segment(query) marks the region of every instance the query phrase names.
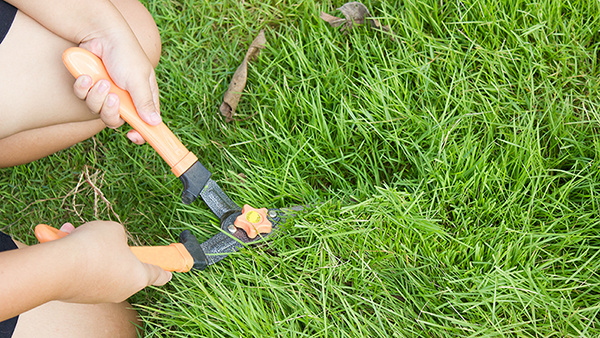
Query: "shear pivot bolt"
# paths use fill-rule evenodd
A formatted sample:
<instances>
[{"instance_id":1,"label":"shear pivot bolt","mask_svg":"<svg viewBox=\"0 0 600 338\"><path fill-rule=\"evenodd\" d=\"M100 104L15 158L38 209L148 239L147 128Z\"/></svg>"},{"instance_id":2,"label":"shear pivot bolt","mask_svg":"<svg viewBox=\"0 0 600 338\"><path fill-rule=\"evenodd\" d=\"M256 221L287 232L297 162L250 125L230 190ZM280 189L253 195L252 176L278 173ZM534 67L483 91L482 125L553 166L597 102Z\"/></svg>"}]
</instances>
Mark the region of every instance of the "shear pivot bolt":
<instances>
[{"instance_id":1,"label":"shear pivot bolt","mask_svg":"<svg viewBox=\"0 0 600 338\"><path fill-rule=\"evenodd\" d=\"M252 210L248 212L245 217L247 221L248 221L253 224L256 224L260 222L261 220L261 215L257 212L253 210Z\"/></svg>"},{"instance_id":2,"label":"shear pivot bolt","mask_svg":"<svg viewBox=\"0 0 600 338\"><path fill-rule=\"evenodd\" d=\"M254 238L260 233L267 233L271 232L272 227L272 223L267 219L267 208L256 209L246 204L242 209L242 214L237 217L234 223L235 227L239 228L244 230L249 238Z\"/></svg>"},{"instance_id":3,"label":"shear pivot bolt","mask_svg":"<svg viewBox=\"0 0 600 338\"><path fill-rule=\"evenodd\" d=\"M277 216L277 212L274 210L270 210L268 214L271 218L275 218Z\"/></svg>"},{"instance_id":4,"label":"shear pivot bolt","mask_svg":"<svg viewBox=\"0 0 600 338\"><path fill-rule=\"evenodd\" d=\"M228 227L228 231L233 234L234 233L237 231L237 227L236 229L235 225L231 224Z\"/></svg>"}]
</instances>

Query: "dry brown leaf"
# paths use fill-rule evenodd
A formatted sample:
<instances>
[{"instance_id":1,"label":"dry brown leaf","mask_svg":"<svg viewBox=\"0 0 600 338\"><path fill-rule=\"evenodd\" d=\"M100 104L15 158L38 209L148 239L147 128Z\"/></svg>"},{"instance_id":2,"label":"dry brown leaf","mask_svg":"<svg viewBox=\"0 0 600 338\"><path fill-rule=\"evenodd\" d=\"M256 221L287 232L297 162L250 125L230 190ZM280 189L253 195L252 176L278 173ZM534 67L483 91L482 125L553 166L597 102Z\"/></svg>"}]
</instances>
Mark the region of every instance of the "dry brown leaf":
<instances>
[{"instance_id":1,"label":"dry brown leaf","mask_svg":"<svg viewBox=\"0 0 600 338\"><path fill-rule=\"evenodd\" d=\"M355 25L360 25L368 22L371 28L382 30L386 32L391 32L389 26L384 26L376 19L372 17L365 5L359 2L349 2L337 9L344 15L344 18L339 18L323 12L321 12L321 19L327 22L333 27L338 27L342 25L345 26L340 30L346 34ZM393 36L390 37L394 40Z\"/></svg>"},{"instance_id":2,"label":"dry brown leaf","mask_svg":"<svg viewBox=\"0 0 600 338\"><path fill-rule=\"evenodd\" d=\"M250 46L242 62L234 74L227 91L224 95L223 102L220 108L221 114L226 118L226 122L231 122L247 81L247 72L248 62L256 60L261 49L265 48L266 40L264 30L261 30Z\"/></svg>"},{"instance_id":3,"label":"dry brown leaf","mask_svg":"<svg viewBox=\"0 0 600 338\"><path fill-rule=\"evenodd\" d=\"M346 23L346 19L337 17L326 13L322 11L320 16L321 18L322 19L327 22L333 27L338 27Z\"/></svg>"},{"instance_id":4,"label":"dry brown leaf","mask_svg":"<svg viewBox=\"0 0 600 338\"><path fill-rule=\"evenodd\" d=\"M346 22L345 29L351 29L353 24L358 24L356 25L364 24L366 19L370 18L371 16L366 6L359 2L349 2L337 9L345 16Z\"/></svg>"}]
</instances>

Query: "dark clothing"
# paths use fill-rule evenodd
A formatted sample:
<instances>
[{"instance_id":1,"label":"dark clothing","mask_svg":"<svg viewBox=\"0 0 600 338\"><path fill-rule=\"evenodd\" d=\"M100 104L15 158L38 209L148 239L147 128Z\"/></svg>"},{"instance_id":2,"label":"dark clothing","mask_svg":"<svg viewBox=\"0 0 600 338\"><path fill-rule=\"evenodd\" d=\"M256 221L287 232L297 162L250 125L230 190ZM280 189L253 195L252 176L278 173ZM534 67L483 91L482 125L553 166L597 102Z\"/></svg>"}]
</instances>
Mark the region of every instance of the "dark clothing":
<instances>
[{"instance_id":1,"label":"dark clothing","mask_svg":"<svg viewBox=\"0 0 600 338\"><path fill-rule=\"evenodd\" d=\"M0 322L0 338L11 338L17 323L18 316L17 316L10 319ZM17 247L11 237L1 232L0 233L0 252L5 251L17 249Z\"/></svg>"},{"instance_id":2,"label":"dark clothing","mask_svg":"<svg viewBox=\"0 0 600 338\"><path fill-rule=\"evenodd\" d=\"M0 44L7 34L11 26L16 15L17 9L13 6L9 4L4 1L0 0Z\"/></svg>"}]
</instances>

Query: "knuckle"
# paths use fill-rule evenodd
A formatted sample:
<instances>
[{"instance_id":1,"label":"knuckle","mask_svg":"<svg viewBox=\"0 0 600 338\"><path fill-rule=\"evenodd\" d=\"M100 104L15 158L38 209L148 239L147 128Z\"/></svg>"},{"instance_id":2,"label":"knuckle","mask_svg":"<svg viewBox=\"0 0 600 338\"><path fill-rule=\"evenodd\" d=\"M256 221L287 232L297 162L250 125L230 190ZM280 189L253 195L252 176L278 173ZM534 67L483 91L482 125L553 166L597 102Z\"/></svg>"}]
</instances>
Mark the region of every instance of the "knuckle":
<instances>
[{"instance_id":1,"label":"knuckle","mask_svg":"<svg viewBox=\"0 0 600 338\"><path fill-rule=\"evenodd\" d=\"M94 91L89 91L85 100L87 105L89 109L96 113L99 113L102 108L103 101L105 100L105 96L102 95Z\"/></svg>"},{"instance_id":2,"label":"knuckle","mask_svg":"<svg viewBox=\"0 0 600 338\"><path fill-rule=\"evenodd\" d=\"M105 104L102 108L100 112L101 118L106 125L110 128L116 128L121 126L124 122L120 116L118 110L113 107L109 107Z\"/></svg>"},{"instance_id":3,"label":"knuckle","mask_svg":"<svg viewBox=\"0 0 600 338\"><path fill-rule=\"evenodd\" d=\"M81 100L86 100L86 99L88 95L88 90L86 89L75 86L74 86L73 90L76 97Z\"/></svg>"},{"instance_id":4,"label":"knuckle","mask_svg":"<svg viewBox=\"0 0 600 338\"><path fill-rule=\"evenodd\" d=\"M103 115L101 115L102 122L103 121L106 125L106 126L112 129L115 129L123 125L124 121L123 121L118 117L114 117Z\"/></svg>"}]
</instances>

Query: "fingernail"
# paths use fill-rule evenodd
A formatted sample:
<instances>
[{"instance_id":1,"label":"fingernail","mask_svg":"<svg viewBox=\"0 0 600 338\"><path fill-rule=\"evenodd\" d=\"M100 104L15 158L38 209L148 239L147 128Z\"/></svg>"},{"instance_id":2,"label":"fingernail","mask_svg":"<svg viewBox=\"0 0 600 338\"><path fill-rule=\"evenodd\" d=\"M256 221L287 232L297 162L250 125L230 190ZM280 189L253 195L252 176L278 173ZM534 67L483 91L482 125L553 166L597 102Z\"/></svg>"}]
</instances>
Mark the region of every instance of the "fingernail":
<instances>
[{"instance_id":1,"label":"fingernail","mask_svg":"<svg viewBox=\"0 0 600 338\"><path fill-rule=\"evenodd\" d=\"M99 84L99 85L98 89L102 92L104 92L108 91L109 87L109 84L105 81L101 81Z\"/></svg>"},{"instance_id":2,"label":"fingernail","mask_svg":"<svg viewBox=\"0 0 600 338\"><path fill-rule=\"evenodd\" d=\"M157 124L161 123L162 121L160 117L157 113L152 113L149 118L152 123Z\"/></svg>"},{"instance_id":3,"label":"fingernail","mask_svg":"<svg viewBox=\"0 0 600 338\"><path fill-rule=\"evenodd\" d=\"M82 76L80 80L80 86L85 87L87 87L91 85L91 79L87 76Z\"/></svg>"},{"instance_id":4,"label":"fingernail","mask_svg":"<svg viewBox=\"0 0 600 338\"><path fill-rule=\"evenodd\" d=\"M115 104L117 100L115 96L116 95L108 95L106 104L107 104L108 107L113 107Z\"/></svg>"}]
</instances>

